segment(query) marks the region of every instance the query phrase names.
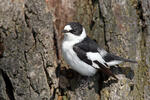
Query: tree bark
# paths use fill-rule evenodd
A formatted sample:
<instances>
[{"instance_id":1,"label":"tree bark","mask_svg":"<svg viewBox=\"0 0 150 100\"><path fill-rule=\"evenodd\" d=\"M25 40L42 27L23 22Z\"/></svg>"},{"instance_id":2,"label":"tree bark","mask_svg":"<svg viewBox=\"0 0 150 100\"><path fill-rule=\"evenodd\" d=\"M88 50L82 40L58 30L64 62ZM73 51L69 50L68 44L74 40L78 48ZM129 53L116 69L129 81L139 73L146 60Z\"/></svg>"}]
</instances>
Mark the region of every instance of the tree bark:
<instances>
[{"instance_id":1,"label":"tree bark","mask_svg":"<svg viewBox=\"0 0 150 100\"><path fill-rule=\"evenodd\" d=\"M46 2L39 0L0 0L0 27L0 31L4 47L4 52L3 56L0 60L1 80L2 85L0 90L1 90L0 94L1 100L46 100L50 98L54 98L56 94L53 94L58 86L58 80L55 73L55 69L57 65L57 59L55 51L54 42L54 31L51 12L47 10Z\"/></svg>"},{"instance_id":2,"label":"tree bark","mask_svg":"<svg viewBox=\"0 0 150 100\"><path fill-rule=\"evenodd\" d=\"M150 17L150 1L148 0L71 0L73 1L67 0L0 0L0 100L149 100L150 98L150 26ZM82 76L71 70L67 64L63 60L61 53L61 45L62 35L61 31L66 23L71 21L78 21L85 27L86 31L91 38L97 41L97 43L108 51L122 57L130 59L137 60L139 64L125 63L118 66L120 67L112 67L111 70L118 77L119 81L116 81L112 78L100 72L94 76L89 78L90 83L86 86L82 87L80 85L82 82Z\"/></svg>"}]
</instances>

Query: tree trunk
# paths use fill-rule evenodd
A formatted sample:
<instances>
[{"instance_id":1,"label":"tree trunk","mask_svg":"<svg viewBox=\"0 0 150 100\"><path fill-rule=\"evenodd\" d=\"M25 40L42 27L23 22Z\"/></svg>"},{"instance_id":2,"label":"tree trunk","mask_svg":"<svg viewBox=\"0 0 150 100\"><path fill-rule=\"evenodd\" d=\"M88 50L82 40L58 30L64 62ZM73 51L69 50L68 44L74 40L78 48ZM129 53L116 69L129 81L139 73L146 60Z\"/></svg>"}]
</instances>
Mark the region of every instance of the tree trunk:
<instances>
[{"instance_id":1,"label":"tree trunk","mask_svg":"<svg viewBox=\"0 0 150 100\"><path fill-rule=\"evenodd\" d=\"M70 0L0 0L0 100L149 100L150 98L150 26L150 7L150 0ZM91 38L96 40L99 45L108 51L122 57L137 60L139 64L127 63L121 64L120 66L111 68L112 72L118 77L119 81L116 81L112 78L100 72L94 76L89 78L90 83L87 86L81 87L82 77L77 73L69 69L69 67L63 60L61 53L61 44L62 36L61 31L66 23L71 21L78 21L85 27L86 31Z\"/></svg>"}]
</instances>

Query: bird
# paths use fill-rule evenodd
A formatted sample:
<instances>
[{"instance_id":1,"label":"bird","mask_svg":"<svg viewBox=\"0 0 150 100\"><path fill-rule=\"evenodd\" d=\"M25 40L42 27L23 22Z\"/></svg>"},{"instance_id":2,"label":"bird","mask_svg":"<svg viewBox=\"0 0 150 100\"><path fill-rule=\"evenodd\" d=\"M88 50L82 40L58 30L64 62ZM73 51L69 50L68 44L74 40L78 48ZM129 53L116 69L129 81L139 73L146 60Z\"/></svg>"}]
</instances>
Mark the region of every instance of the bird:
<instances>
[{"instance_id":1,"label":"bird","mask_svg":"<svg viewBox=\"0 0 150 100\"><path fill-rule=\"evenodd\" d=\"M118 78L111 72L110 68L111 66L115 66L121 63L126 62L137 63L137 61L135 61L123 58L124 57L120 57L108 52L102 48L93 40L87 35L84 27L78 22L69 22L69 23L65 25L63 30L62 31L62 32L64 36L62 43L61 50L62 48L62 54L64 59L68 65L70 65L71 68L80 74L84 76L94 76L98 70L100 70L106 74L113 77L118 80Z\"/></svg>"}]
</instances>

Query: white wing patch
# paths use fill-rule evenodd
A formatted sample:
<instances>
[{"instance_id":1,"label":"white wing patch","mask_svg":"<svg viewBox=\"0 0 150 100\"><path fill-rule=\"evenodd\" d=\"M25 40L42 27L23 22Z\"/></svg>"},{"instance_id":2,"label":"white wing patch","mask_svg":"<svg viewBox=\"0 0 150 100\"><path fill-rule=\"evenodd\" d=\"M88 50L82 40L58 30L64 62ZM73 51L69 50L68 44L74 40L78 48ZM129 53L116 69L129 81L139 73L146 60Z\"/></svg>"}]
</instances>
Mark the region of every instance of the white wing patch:
<instances>
[{"instance_id":1,"label":"white wing patch","mask_svg":"<svg viewBox=\"0 0 150 100\"><path fill-rule=\"evenodd\" d=\"M95 63L93 63L92 66L97 69L101 68Z\"/></svg>"},{"instance_id":2,"label":"white wing patch","mask_svg":"<svg viewBox=\"0 0 150 100\"><path fill-rule=\"evenodd\" d=\"M96 60L97 61L104 65L105 66L104 62L105 64L105 62L101 55L100 54L100 53L87 52L86 56L87 56L88 59L92 61L92 62ZM100 68L97 64L93 63L93 67L98 68Z\"/></svg>"},{"instance_id":3,"label":"white wing patch","mask_svg":"<svg viewBox=\"0 0 150 100\"><path fill-rule=\"evenodd\" d=\"M102 57L99 53L87 52L86 55L88 58L89 59L93 61L96 60L101 62L102 64L104 61Z\"/></svg>"},{"instance_id":4,"label":"white wing patch","mask_svg":"<svg viewBox=\"0 0 150 100\"><path fill-rule=\"evenodd\" d=\"M109 66L114 66L119 64L123 62L123 61L118 60L115 60L105 63Z\"/></svg>"},{"instance_id":5,"label":"white wing patch","mask_svg":"<svg viewBox=\"0 0 150 100\"><path fill-rule=\"evenodd\" d=\"M107 53L108 52L102 49L100 50L99 48L98 51L103 58Z\"/></svg>"}]
</instances>

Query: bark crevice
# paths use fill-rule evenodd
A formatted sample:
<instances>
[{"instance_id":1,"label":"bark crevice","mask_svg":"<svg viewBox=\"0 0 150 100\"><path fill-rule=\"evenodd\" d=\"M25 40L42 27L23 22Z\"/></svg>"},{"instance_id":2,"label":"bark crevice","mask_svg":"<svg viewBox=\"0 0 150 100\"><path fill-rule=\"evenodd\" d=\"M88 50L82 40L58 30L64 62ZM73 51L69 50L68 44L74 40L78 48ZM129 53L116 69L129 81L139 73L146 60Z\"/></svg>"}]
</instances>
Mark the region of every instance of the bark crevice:
<instances>
[{"instance_id":1,"label":"bark crevice","mask_svg":"<svg viewBox=\"0 0 150 100\"><path fill-rule=\"evenodd\" d=\"M46 76L47 81L47 85L48 84L50 89L53 87L51 86L53 83L51 77L50 77L46 68L48 66L44 66L46 65L44 59L44 54L43 56L40 52L43 64L44 71Z\"/></svg>"},{"instance_id":2,"label":"bark crevice","mask_svg":"<svg viewBox=\"0 0 150 100\"><path fill-rule=\"evenodd\" d=\"M147 28L146 21L143 14L144 14L142 3L142 1L140 0L138 0L136 8L136 11L139 18L139 20L138 24L141 29L141 38L140 45L141 55L141 59L144 65L145 63L145 66L149 66L147 65L146 64L146 58L144 50L145 52L147 47L147 45L146 47L147 35L146 33L149 33L147 31L148 29Z\"/></svg>"},{"instance_id":3,"label":"bark crevice","mask_svg":"<svg viewBox=\"0 0 150 100\"><path fill-rule=\"evenodd\" d=\"M9 77L6 72L4 72L1 68L0 70L2 74L2 76L4 80L6 87L5 86L7 95L8 96L10 100L15 100L14 91L14 89L11 81Z\"/></svg>"},{"instance_id":4,"label":"bark crevice","mask_svg":"<svg viewBox=\"0 0 150 100\"><path fill-rule=\"evenodd\" d=\"M60 59L59 54L58 45L58 41L57 37L58 39L56 32L55 33L55 28L53 28L53 37L54 47L57 59L59 60Z\"/></svg>"},{"instance_id":5,"label":"bark crevice","mask_svg":"<svg viewBox=\"0 0 150 100\"><path fill-rule=\"evenodd\" d=\"M100 3L98 3L99 11L99 16L101 20L102 18L103 26L103 31L104 37L104 41L107 51L109 51L109 47L107 39L106 35L107 37L106 26L106 22L105 17L102 12L102 10L100 6Z\"/></svg>"}]
</instances>

